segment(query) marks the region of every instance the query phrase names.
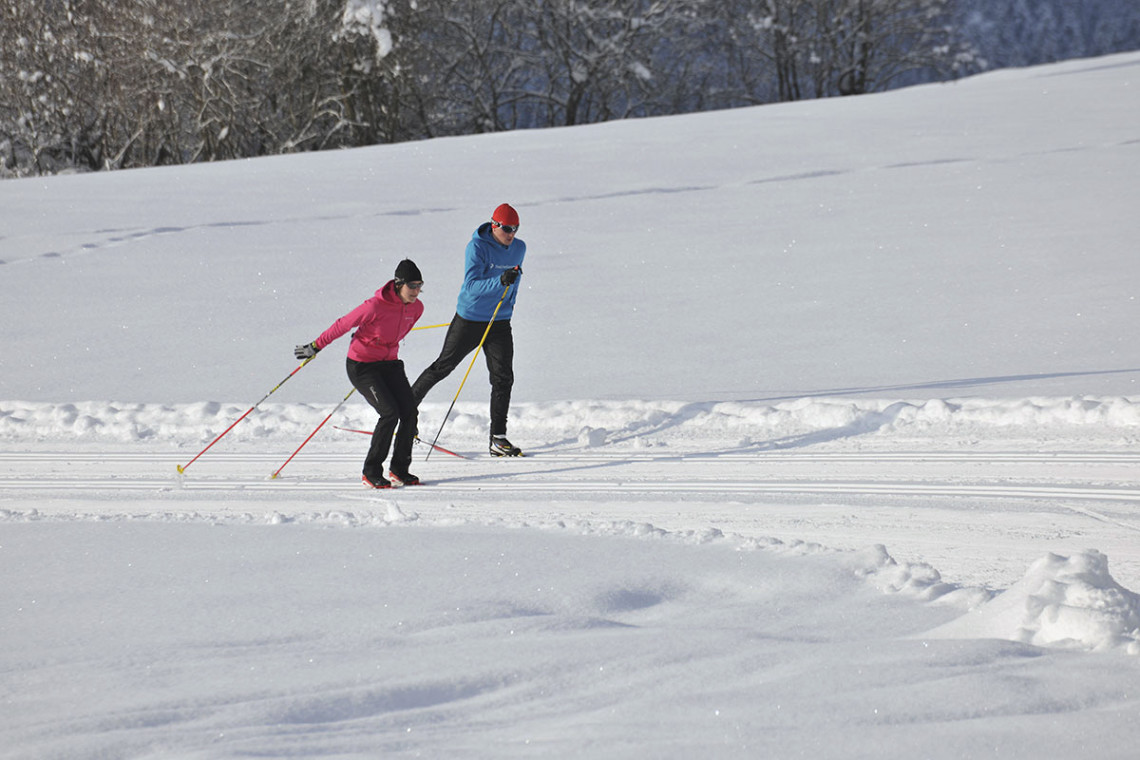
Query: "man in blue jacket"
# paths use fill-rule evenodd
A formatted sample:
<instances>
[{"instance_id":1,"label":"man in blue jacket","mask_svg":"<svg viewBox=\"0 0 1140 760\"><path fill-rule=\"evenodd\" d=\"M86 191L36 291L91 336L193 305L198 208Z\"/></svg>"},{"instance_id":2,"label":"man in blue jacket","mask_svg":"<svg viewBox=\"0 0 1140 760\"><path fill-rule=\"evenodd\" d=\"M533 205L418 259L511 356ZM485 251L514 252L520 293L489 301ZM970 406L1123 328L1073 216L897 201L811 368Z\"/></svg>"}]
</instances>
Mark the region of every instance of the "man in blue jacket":
<instances>
[{"instance_id":1,"label":"man in blue jacket","mask_svg":"<svg viewBox=\"0 0 1140 760\"><path fill-rule=\"evenodd\" d=\"M451 322L439 357L421 373L411 389L418 405L435 385L446 377L483 341L482 349L490 377L490 453L494 456L520 456L523 452L506 438L507 419L513 382L513 340L510 321L518 290L527 244L516 236L520 219L515 209L504 202L495 209L490 221L479 226L466 246L464 280L459 293L456 314Z\"/></svg>"}]
</instances>

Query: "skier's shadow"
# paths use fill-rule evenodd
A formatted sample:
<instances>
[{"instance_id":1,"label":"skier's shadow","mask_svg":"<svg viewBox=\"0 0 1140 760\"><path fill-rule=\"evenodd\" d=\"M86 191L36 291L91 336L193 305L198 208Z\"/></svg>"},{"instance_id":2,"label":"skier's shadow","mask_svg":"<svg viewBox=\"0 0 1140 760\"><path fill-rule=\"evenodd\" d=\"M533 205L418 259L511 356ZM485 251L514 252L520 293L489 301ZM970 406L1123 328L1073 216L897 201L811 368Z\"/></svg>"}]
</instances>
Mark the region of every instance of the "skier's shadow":
<instances>
[{"instance_id":1,"label":"skier's shadow","mask_svg":"<svg viewBox=\"0 0 1140 760\"><path fill-rule=\"evenodd\" d=\"M490 473L454 477L434 480L435 484L464 483L552 475L600 471L642 462L663 463L679 463L685 461L715 459L726 455L759 454L803 447L866 434L887 424L885 420L874 424L862 419L847 426L780 438L753 444L702 452L649 452L642 450L615 454L613 459L549 467L544 469L528 469L520 472ZM562 446L578 443L578 439L566 439L534 450L536 457L541 457L543 453L554 455L565 452ZM583 448L573 453L589 453L593 448ZM628 436L618 440L625 441L641 436ZM877 414L885 416L885 412Z\"/></svg>"},{"instance_id":2,"label":"skier's shadow","mask_svg":"<svg viewBox=\"0 0 1140 760\"><path fill-rule=\"evenodd\" d=\"M624 466L630 463L631 459L615 459L610 461L579 463L558 467L552 467L544 469L529 469L517 472L485 472L480 474L436 479L431 480L433 484L442 485L485 481L490 482L535 476L541 476L561 474L574 472L595 471ZM684 456L671 454L653 461L680 461ZM555 453L549 449L544 449L550 453Z\"/></svg>"},{"instance_id":3,"label":"skier's shadow","mask_svg":"<svg viewBox=\"0 0 1140 760\"><path fill-rule=\"evenodd\" d=\"M617 454L613 460L589 462L507 474L507 478L535 475L552 475L576 472L597 471L623 466L635 461L678 462L688 460L713 459L727 455L758 454L808 447L828 442L870 434L894 423L903 411L914 406L911 402L897 401L881 411L867 410L846 425L710 451L670 453L639 450L624 458ZM739 403L774 403L801 399L851 396L868 397L878 393L959 389L1031 380L1040 380L1070 377L1138 373L1140 369L1109 370L966 378L903 385L836 389L744 400ZM721 401L687 403L658 421L632 425L607 437L607 444L619 444L654 436L696 420L700 415L710 413ZM535 455L567 453L569 447L580 443L579 438L568 438L534 449ZM478 475L463 476L436 481L440 484L497 480L504 477L504 473L483 473Z\"/></svg>"}]
</instances>

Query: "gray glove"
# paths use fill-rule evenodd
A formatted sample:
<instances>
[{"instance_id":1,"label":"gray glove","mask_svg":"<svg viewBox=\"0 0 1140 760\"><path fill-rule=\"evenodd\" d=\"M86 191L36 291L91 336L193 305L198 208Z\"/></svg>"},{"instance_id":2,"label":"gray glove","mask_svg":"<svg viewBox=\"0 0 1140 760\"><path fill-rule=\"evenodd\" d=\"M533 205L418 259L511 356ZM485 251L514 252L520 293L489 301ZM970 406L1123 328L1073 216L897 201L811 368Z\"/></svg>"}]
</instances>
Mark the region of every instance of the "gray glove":
<instances>
[{"instance_id":1,"label":"gray glove","mask_svg":"<svg viewBox=\"0 0 1140 760\"><path fill-rule=\"evenodd\" d=\"M294 351L295 357L299 360L306 360L315 356L320 350L316 345L314 341L312 343L297 345Z\"/></svg>"},{"instance_id":2,"label":"gray glove","mask_svg":"<svg viewBox=\"0 0 1140 760\"><path fill-rule=\"evenodd\" d=\"M521 273L521 269L517 267L503 271L500 278L500 283L505 286L508 286L516 282L517 278Z\"/></svg>"}]
</instances>

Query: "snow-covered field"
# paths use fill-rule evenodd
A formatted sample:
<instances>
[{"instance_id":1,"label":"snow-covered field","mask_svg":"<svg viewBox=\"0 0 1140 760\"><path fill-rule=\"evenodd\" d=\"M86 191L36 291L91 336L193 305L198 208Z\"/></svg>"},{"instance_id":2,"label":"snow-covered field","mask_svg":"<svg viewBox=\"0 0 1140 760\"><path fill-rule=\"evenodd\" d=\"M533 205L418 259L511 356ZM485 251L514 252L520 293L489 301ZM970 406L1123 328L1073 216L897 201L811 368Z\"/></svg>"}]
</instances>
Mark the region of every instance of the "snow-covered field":
<instances>
[{"instance_id":1,"label":"snow-covered field","mask_svg":"<svg viewBox=\"0 0 1140 760\"><path fill-rule=\"evenodd\" d=\"M1140 320L1140 54L1124 54L857 98L221 164L0 183L0 564L0 758L487 757L1133 758L1140 739L1140 348L1132 333ZM294 369L291 351L373 292L408 255L426 274L424 326L450 319L469 232L502 200L518 207L529 252L514 321L517 381L510 436L533 456L511 462L486 458L486 372L477 365L439 441L470 459L418 452L413 470L431 485L375 494L357 484L373 412L353 397L276 479L272 474L348 392L341 342L324 351L179 476L185 464ZM401 352L413 377L437 354L441 329L415 331ZM462 375L437 386L421 409L421 430L435 434Z\"/></svg>"}]
</instances>

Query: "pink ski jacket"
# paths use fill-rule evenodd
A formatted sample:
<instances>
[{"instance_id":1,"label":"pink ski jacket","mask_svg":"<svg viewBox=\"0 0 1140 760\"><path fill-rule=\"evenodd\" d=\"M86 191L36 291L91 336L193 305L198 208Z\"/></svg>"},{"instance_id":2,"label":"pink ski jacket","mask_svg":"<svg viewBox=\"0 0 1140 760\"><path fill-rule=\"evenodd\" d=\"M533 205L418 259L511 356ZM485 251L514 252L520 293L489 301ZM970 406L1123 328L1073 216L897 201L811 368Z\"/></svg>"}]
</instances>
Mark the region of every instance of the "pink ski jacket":
<instances>
[{"instance_id":1,"label":"pink ski jacket","mask_svg":"<svg viewBox=\"0 0 1140 760\"><path fill-rule=\"evenodd\" d=\"M323 349L351 329L356 327L347 354L348 358L362 362L390 361L398 359L399 344L412 328L423 312L424 306L418 300L411 304L405 304L396 291L394 280L390 280L369 299L347 314L338 319L315 340L316 346Z\"/></svg>"}]
</instances>

